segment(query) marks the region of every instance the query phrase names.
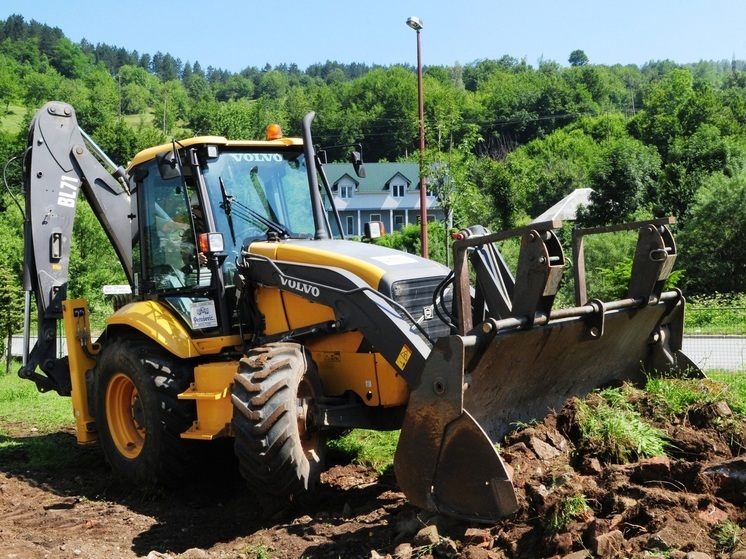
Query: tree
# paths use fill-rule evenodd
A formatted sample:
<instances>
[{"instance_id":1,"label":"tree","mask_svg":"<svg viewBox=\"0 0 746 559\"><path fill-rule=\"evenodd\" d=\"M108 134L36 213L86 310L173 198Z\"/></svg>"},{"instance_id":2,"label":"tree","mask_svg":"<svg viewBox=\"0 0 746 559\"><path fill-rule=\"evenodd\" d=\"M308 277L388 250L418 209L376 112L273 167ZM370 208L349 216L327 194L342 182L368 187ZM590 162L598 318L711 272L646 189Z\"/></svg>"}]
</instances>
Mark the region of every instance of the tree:
<instances>
[{"instance_id":1,"label":"tree","mask_svg":"<svg viewBox=\"0 0 746 559\"><path fill-rule=\"evenodd\" d=\"M7 347L6 372L10 372L12 337L19 329L23 323L24 315L24 291L16 273L4 263L0 263L0 333L0 355Z\"/></svg>"},{"instance_id":2,"label":"tree","mask_svg":"<svg viewBox=\"0 0 746 559\"><path fill-rule=\"evenodd\" d=\"M685 271L685 284L688 292L699 294L728 293L743 293L746 289L746 254L743 249L746 244L746 203L746 174L740 173L735 176L713 175L702 185L696 201L678 237L682 264Z\"/></svg>"},{"instance_id":3,"label":"tree","mask_svg":"<svg viewBox=\"0 0 746 559\"><path fill-rule=\"evenodd\" d=\"M589 59L583 50L575 50L570 53L568 61L572 67L579 66L585 66L589 63Z\"/></svg>"},{"instance_id":4,"label":"tree","mask_svg":"<svg viewBox=\"0 0 746 559\"><path fill-rule=\"evenodd\" d=\"M593 190L590 196L590 205L579 210L578 220L581 225L589 226L605 225L631 221L639 211L643 211L655 186L661 163L660 157L654 148L632 138L620 138L606 146L598 159L591 168L589 174L589 185Z\"/></svg>"}]
</instances>

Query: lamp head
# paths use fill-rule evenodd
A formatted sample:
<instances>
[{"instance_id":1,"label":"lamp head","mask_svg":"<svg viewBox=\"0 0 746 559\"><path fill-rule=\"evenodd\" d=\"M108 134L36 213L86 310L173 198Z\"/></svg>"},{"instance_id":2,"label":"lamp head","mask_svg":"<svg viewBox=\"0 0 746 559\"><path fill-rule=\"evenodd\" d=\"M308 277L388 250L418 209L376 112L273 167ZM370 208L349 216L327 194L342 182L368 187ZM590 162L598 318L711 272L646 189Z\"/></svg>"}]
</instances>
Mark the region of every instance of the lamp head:
<instances>
[{"instance_id":1,"label":"lamp head","mask_svg":"<svg viewBox=\"0 0 746 559\"><path fill-rule=\"evenodd\" d=\"M411 16L406 20L407 25L416 31L420 31L424 26L422 20L419 18L415 16Z\"/></svg>"}]
</instances>

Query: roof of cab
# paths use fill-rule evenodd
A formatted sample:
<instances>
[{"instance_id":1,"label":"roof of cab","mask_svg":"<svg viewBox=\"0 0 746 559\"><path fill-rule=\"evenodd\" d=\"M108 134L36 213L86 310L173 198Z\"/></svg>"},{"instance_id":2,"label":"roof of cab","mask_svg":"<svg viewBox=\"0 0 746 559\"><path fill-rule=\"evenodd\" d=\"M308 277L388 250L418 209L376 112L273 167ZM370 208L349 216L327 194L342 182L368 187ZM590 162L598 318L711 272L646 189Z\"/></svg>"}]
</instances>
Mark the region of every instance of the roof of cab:
<instances>
[{"instance_id":1,"label":"roof of cab","mask_svg":"<svg viewBox=\"0 0 746 559\"><path fill-rule=\"evenodd\" d=\"M234 147L241 148L239 147L260 148L264 149L276 147L303 146L302 138L289 138L287 137L275 140L228 140L224 137L220 136L198 136L176 141L176 143L179 147L186 147L204 145L219 145L230 148ZM160 154L170 152L173 148L174 144L172 142L145 149L136 154L130 162L128 166L128 170L140 164L153 159Z\"/></svg>"}]
</instances>

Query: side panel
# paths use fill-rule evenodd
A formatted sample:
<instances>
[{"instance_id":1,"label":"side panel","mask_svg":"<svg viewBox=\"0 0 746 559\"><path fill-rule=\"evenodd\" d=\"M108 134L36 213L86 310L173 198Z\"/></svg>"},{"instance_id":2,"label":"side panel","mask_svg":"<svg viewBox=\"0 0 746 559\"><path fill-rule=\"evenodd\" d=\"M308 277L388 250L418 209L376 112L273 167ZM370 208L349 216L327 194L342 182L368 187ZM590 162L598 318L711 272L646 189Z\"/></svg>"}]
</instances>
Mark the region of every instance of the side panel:
<instances>
[{"instance_id":1,"label":"side panel","mask_svg":"<svg viewBox=\"0 0 746 559\"><path fill-rule=\"evenodd\" d=\"M198 339L192 339L187 329L162 305L154 301L142 301L128 304L107 319L107 327L120 326L125 326L136 329L165 348L179 358L188 358L219 353L223 349L227 347L240 347L242 343L240 335Z\"/></svg>"}]
</instances>

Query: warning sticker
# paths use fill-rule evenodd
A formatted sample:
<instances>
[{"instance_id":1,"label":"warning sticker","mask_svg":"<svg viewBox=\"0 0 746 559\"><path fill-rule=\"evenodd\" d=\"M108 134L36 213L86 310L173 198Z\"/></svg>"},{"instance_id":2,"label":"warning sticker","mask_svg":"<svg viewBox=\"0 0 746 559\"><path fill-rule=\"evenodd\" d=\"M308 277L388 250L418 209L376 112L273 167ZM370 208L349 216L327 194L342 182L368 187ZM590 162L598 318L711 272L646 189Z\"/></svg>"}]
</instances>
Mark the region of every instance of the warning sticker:
<instances>
[{"instance_id":1,"label":"warning sticker","mask_svg":"<svg viewBox=\"0 0 746 559\"><path fill-rule=\"evenodd\" d=\"M412 354L412 350L406 345L404 345L401 350L396 360L396 364L402 371L406 367L407 363L410 358Z\"/></svg>"}]
</instances>

